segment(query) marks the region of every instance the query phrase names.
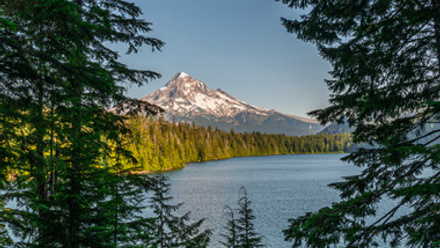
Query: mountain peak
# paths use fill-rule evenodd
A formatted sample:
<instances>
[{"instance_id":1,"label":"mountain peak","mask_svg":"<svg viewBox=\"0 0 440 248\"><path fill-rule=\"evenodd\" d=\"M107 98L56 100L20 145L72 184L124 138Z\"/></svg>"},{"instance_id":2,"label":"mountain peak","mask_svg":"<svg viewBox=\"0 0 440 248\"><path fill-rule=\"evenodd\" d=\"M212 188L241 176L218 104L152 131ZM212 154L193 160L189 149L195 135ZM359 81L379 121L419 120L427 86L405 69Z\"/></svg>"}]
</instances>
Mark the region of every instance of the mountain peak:
<instances>
[{"instance_id":1,"label":"mountain peak","mask_svg":"<svg viewBox=\"0 0 440 248\"><path fill-rule=\"evenodd\" d=\"M167 87L177 87L180 89L178 90L189 91L191 87L192 88L198 88L202 89L207 87L206 86L203 82L195 79L188 74L184 72L179 72L164 86ZM164 88L165 87L160 88L163 90Z\"/></svg>"},{"instance_id":2,"label":"mountain peak","mask_svg":"<svg viewBox=\"0 0 440 248\"><path fill-rule=\"evenodd\" d=\"M180 78L191 78L191 76L187 73L183 72L179 72L171 79L174 80Z\"/></svg>"},{"instance_id":3,"label":"mountain peak","mask_svg":"<svg viewBox=\"0 0 440 248\"><path fill-rule=\"evenodd\" d=\"M222 116L234 116L242 112L247 112L258 113L262 115L267 115L267 109L257 107L249 104L234 97L219 89L214 91L204 83L195 79L185 72L179 72L163 87L142 99L158 105L173 114L185 115L188 114L206 114L219 117Z\"/></svg>"},{"instance_id":4,"label":"mountain peak","mask_svg":"<svg viewBox=\"0 0 440 248\"><path fill-rule=\"evenodd\" d=\"M184 72L179 72L178 75L179 73L179 77L190 77L190 75Z\"/></svg>"},{"instance_id":5,"label":"mountain peak","mask_svg":"<svg viewBox=\"0 0 440 248\"><path fill-rule=\"evenodd\" d=\"M283 114L271 109L261 108L250 104L232 96L220 89L214 90L208 87L205 83L195 79L185 72L179 72L163 87L147 96L141 99L163 108L168 115L174 116L180 120L193 121L199 120L205 125L210 122L214 126L213 120L223 120L228 130L233 127L239 129L247 125L250 129L246 131L279 132L283 132L291 134L297 133L297 128L299 124L302 128L301 134L307 134L320 127L312 120ZM278 127L272 131L274 125Z\"/></svg>"}]
</instances>

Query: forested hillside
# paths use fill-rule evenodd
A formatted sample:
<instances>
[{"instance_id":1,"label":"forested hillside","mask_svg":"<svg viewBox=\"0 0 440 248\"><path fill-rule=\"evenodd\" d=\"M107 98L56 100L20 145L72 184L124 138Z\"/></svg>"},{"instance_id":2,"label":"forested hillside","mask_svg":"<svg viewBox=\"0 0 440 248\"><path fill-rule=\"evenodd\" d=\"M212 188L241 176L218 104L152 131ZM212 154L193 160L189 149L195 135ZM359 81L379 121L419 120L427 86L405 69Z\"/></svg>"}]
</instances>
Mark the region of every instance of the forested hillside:
<instances>
[{"instance_id":1,"label":"forested hillside","mask_svg":"<svg viewBox=\"0 0 440 248\"><path fill-rule=\"evenodd\" d=\"M138 161L138 171L163 171L183 167L185 163L196 162L237 157L271 155L312 153L342 152L347 150L351 143L349 134L331 135L312 135L299 137L282 135L270 135L257 132L241 134L233 131L225 132L220 130L182 122L178 123L172 123L159 118L132 117L128 121L128 125L132 132L125 140L125 145L133 154ZM132 166L127 161L127 166Z\"/></svg>"}]
</instances>

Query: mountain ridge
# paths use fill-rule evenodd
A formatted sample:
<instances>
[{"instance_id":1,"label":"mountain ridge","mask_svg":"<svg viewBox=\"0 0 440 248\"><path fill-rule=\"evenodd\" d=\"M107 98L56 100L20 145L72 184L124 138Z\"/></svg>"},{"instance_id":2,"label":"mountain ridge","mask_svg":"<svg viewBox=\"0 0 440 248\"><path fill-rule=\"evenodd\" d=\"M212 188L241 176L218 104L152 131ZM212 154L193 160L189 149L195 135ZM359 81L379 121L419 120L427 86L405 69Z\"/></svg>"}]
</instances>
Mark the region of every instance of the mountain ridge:
<instances>
[{"instance_id":1,"label":"mountain ridge","mask_svg":"<svg viewBox=\"0 0 440 248\"><path fill-rule=\"evenodd\" d=\"M282 113L272 109L258 107L250 104L235 97L220 89L214 90L210 88L203 82L195 79L185 72L179 72L168 81L165 86L150 94L140 99L158 106L164 109L166 113L165 115L168 119L175 118L176 121L182 121L195 122L195 124L207 126L207 125L228 131L232 129L239 132L250 132L257 131L276 134L283 133L289 135L300 135L313 134L319 132L322 128L318 122L312 119Z\"/></svg>"}]
</instances>

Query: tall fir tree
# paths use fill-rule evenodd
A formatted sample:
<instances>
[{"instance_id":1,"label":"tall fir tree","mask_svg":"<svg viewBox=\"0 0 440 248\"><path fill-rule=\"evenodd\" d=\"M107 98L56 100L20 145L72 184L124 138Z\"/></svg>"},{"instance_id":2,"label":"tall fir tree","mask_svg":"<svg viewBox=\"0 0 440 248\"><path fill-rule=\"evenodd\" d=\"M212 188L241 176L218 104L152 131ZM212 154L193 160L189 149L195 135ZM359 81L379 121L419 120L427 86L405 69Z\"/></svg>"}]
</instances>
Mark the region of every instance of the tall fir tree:
<instances>
[{"instance_id":1,"label":"tall fir tree","mask_svg":"<svg viewBox=\"0 0 440 248\"><path fill-rule=\"evenodd\" d=\"M224 248L248 248L267 247L263 244L262 239L263 237L258 233L255 230L254 224L255 216L251 207L251 202L248 197L246 189L242 186L239 191L240 198L237 203L238 206L236 210L238 214L234 214L234 210L230 207L226 206L227 211L228 219L226 226L224 226L224 232L220 235L225 239L219 242Z\"/></svg>"},{"instance_id":2,"label":"tall fir tree","mask_svg":"<svg viewBox=\"0 0 440 248\"><path fill-rule=\"evenodd\" d=\"M238 233L238 237L239 247L244 248L249 248L266 247L262 242L262 236L255 231L254 222L255 216L251 207L251 202L247 195L247 191L244 187L240 187L240 192L241 196L238 202L238 217L237 221Z\"/></svg>"},{"instance_id":3,"label":"tall fir tree","mask_svg":"<svg viewBox=\"0 0 440 248\"><path fill-rule=\"evenodd\" d=\"M41 1L7 1L0 2L0 64L1 151L2 174L16 173L15 180L12 184L4 180L2 186L6 186L3 196L6 202L17 201L17 208L11 210L7 222L20 241L16 244L25 247L113 247L117 245L114 231L115 211L121 216L133 216L136 210L130 206L131 201L121 201L119 195L125 192L114 187L123 182L120 172L109 164L99 164L104 155L115 151L122 156L130 154L124 149L115 148L110 144L117 144L121 134L128 133L122 118L104 110L112 105L126 100L120 83L126 82L140 85L150 79L157 78L159 74L146 70L133 70L118 61L119 53L107 47L108 42L128 44L127 53L137 52L139 47L146 45L158 50L164 44L159 40L144 35L151 30L151 24L139 18L141 10L133 4L122 0L110 1L81 0ZM120 203L118 208L105 203L113 198ZM103 137L114 142L103 142Z\"/></svg>"},{"instance_id":4,"label":"tall fir tree","mask_svg":"<svg viewBox=\"0 0 440 248\"><path fill-rule=\"evenodd\" d=\"M164 175L159 174L151 179L151 187L152 195L150 199L150 205L154 215L150 220L150 224L147 228L146 232L150 232L153 239L146 247L168 248L172 247L201 248L208 246L210 239L211 231L208 229L200 232L200 228L203 223L203 218L190 224L190 211L180 216L176 213L184 203L174 204L170 202L173 198L170 194L170 185Z\"/></svg>"},{"instance_id":5,"label":"tall fir tree","mask_svg":"<svg viewBox=\"0 0 440 248\"><path fill-rule=\"evenodd\" d=\"M219 242L221 243L220 244L227 248L239 248L239 241L238 236L239 234L237 220L235 216L234 211L230 206L226 206L225 208L227 211L227 219L228 219L227 223L224 227L224 232L220 235L222 236L224 240Z\"/></svg>"},{"instance_id":6,"label":"tall fir tree","mask_svg":"<svg viewBox=\"0 0 440 248\"><path fill-rule=\"evenodd\" d=\"M349 247L362 247L381 246L380 241L392 247L403 245L410 247L440 247L440 203L439 199L440 179L439 139L440 101L440 0L403 0L327 1L281 0L290 7L302 9L306 13L295 20L281 19L288 32L296 33L300 39L315 43L321 55L333 65L332 80L326 80L331 92L330 107L312 112L322 123L347 121L354 129L353 142L371 144L371 149L363 148L349 155L344 159L364 169L360 174L348 177L342 182L330 185L340 191L341 201L318 211L290 220L290 227L284 233L287 240L293 241L293 246L324 247L342 246ZM384 201L392 202L390 206L380 204Z\"/></svg>"}]
</instances>

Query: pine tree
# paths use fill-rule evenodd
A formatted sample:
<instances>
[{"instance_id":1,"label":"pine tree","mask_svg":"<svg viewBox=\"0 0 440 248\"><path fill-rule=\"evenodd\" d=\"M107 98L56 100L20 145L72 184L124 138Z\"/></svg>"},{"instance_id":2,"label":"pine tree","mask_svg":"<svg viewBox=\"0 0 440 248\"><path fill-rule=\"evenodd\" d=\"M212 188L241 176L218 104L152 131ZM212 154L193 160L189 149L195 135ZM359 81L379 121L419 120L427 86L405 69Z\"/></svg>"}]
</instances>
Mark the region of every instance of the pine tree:
<instances>
[{"instance_id":1,"label":"pine tree","mask_svg":"<svg viewBox=\"0 0 440 248\"><path fill-rule=\"evenodd\" d=\"M239 192L242 195L237 203L238 204L237 213L237 217L235 217L234 211L231 207L227 206L225 207L227 211L227 218L228 220L226 226L224 226L224 232L220 235L225 239L219 243L224 247L229 248L245 248L266 247L262 242L262 236L258 234L255 230L254 225L255 215L253 214L253 210L250 206L251 202L248 198L246 189L243 187L241 187Z\"/></svg>"},{"instance_id":2,"label":"pine tree","mask_svg":"<svg viewBox=\"0 0 440 248\"><path fill-rule=\"evenodd\" d=\"M8 190L3 196L6 202L16 199L19 207L11 210L7 221L20 240L17 245L36 247L115 247L113 228L115 208L107 202L112 198L121 203L117 208L121 215L133 216L136 209L128 205L131 201L121 201L118 194L126 194L115 186L123 184L120 173L115 173L114 168L99 164L104 156L115 151L111 144L117 143L120 137L128 132L124 124L124 119L104 110L112 105L127 100L123 94L124 88L120 86L121 81L140 85L152 78L157 78L159 74L145 70L133 70L118 61L119 54L106 46L109 42L128 44L127 53L137 52L138 48L146 45L158 50L164 44L157 39L146 37L144 33L149 32L151 24L139 19L140 9L133 4L121 0L97 1L92 0L58 1L43 0L39 1L1 1L0 6L0 63L1 153L5 155L1 159L2 165L6 165L7 173L16 172L16 179L13 183L5 184ZM116 148L118 154L130 158L130 154L124 149ZM103 142L104 137L113 142Z\"/></svg>"},{"instance_id":3,"label":"pine tree","mask_svg":"<svg viewBox=\"0 0 440 248\"><path fill-rule=\"evenodd\" d=\"M330 107L312 112L322 123L333 122L342 123L347 120L351 127L355 127L353 142L367 144L371 148L362 148L346 157L348 161L364 169L360 174L347 177L344 181L330 185L340 191L341 201L318 211L290 220L290 227L284 233L287 240L293 241L293 246L324 247L343 246L350 247L364 247L379 246L379 239L393 247L403 244L409 247L438 247L440 243L440 207L439 196L440 182L439 135L440 77L440 0L420 0L315 1L281 0L291 8L300 8L307 12L296 20L281 20L289 32L296 33L300 39L315 43L321 55L333 65L332 80L326 80L331 92ZM378 210L383 201L390 201L392 206ZM341 141L335 145L342 148Z\"/></svg>"},{"instance_id":4,"label":"pine tree","mask_svg":"<svg viewBox=\"0 0 440 248\"><path fill-rule=\"evenodd\" d=\"M240 194L242 194L238 202L238 220L237 218L238 235L239 247L243 248L247 248L266 247L262 243L262 237L255 230L253 221L255 220L255 215L253 214L253 210L250 206L251 202L248 198L246 189L242 186L240 189Z\"/></svg>"},{"instance_id":5,"label":"pine tree","mask_svg":"<svg viewBox=\"0 0 440 248\"><path fill-rule=\"evenodd\" d=\"M175 204L171 204L173 197L169 195L170 193L170 185L167 181L166 177L162 175L158 175L151 179L151 183L152 197L150 198L150 202L154 215L150 220L150 224L147 228L147 232L150 232L150 236L154 237L153 239L147 247L169 248L170 247L184 247L189 248L206 247L209 245L211 230L198 231L205 220L202 219L192 223L188 223L190 219L190 213L188 212L180 216L175 214L181 207L184 203Z\"/></svg>"},{"instance_id":6,"label":"pine tree","mask_svg":"<svg viewBox=\"0 0 440 248\"><path fill-rule=\"evenodd\" d=\"M237 221L234 212L232 208L228 206L226 206L227 213L228 217L228 221L226 226L224 226L224 231L226 231L220 235L224 238L224 241L220 241L220 244L227 248L240 248L239 243L238 234L239 236Z\"/></svg>"}]
</instances>

